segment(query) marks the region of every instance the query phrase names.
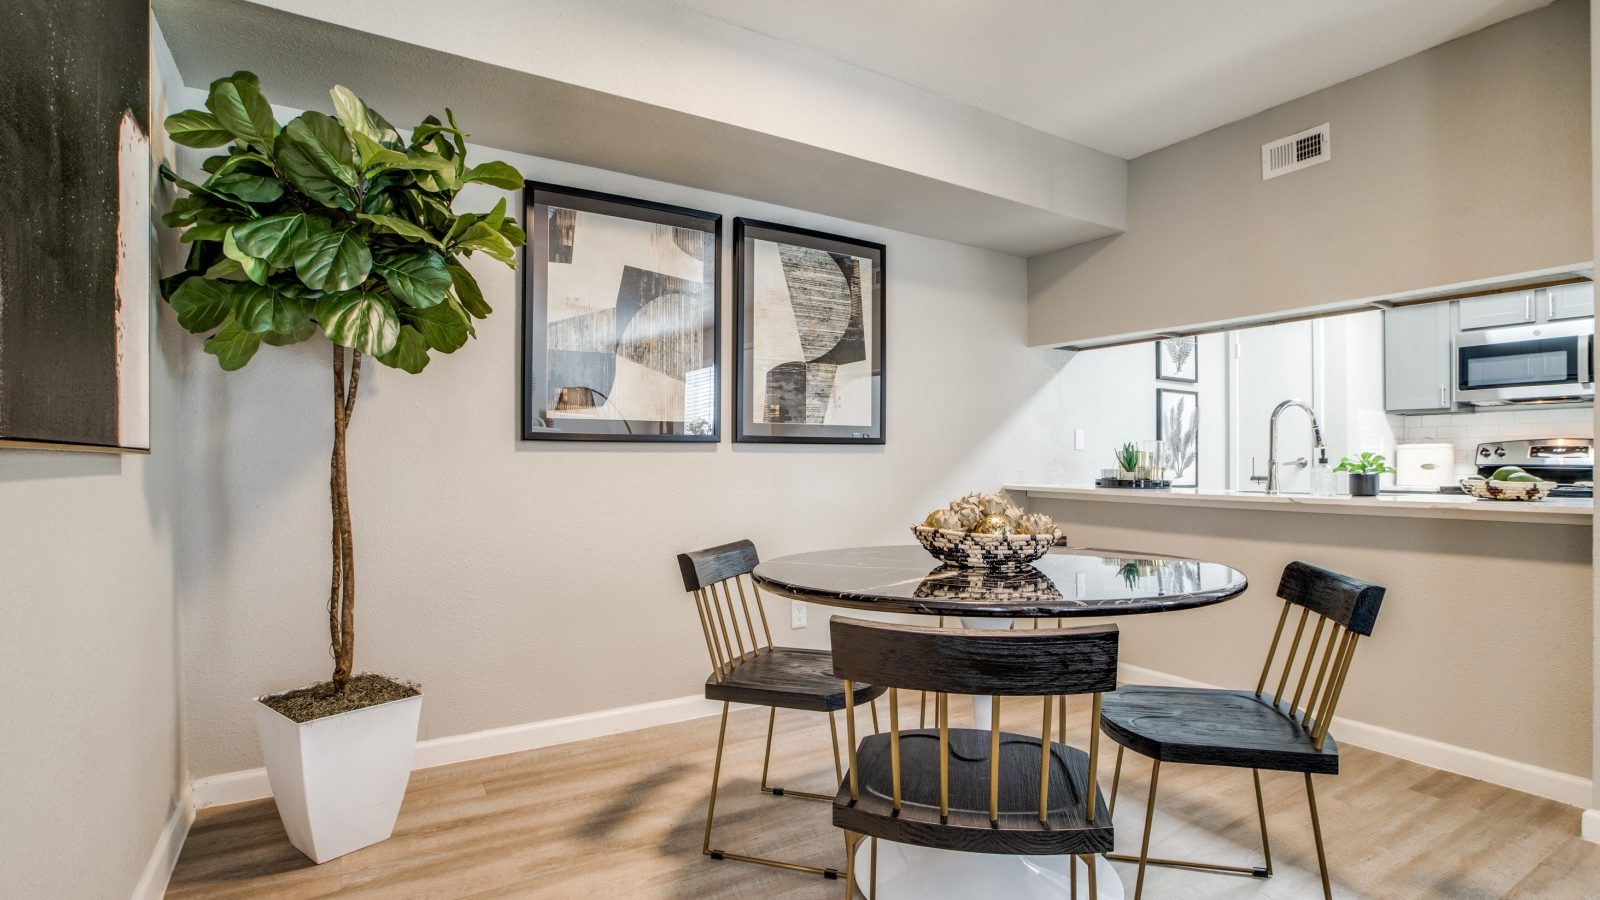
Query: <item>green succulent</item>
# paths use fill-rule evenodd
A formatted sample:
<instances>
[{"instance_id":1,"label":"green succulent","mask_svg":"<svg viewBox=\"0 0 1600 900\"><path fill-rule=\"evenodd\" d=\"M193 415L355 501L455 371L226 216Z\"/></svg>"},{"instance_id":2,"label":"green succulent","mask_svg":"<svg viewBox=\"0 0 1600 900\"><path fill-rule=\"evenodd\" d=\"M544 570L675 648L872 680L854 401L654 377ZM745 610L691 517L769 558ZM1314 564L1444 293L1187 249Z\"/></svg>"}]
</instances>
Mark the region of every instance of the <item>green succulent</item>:
<instances>
[{"instance_id":1,"label":"green succulent","mask_svg":"<svg viewBox=\"0 0 1600 900\"><path fill-rule=\"evenodd\" d=\"M1396 472L1393 468L1387 465L1386 458L1381 454L1370 452L1362 452L1359 457L1344 456L1334 470L1335 471L1357 474L1379 475Z\"/></svg>"},{"instance_id":2,"label":"green succulent","mask_svg":"<svg viewBox=\"0 0 1600 900\"><path fill-rule=\"evenodd\" d=\"M473 182L511 190L523 185L521 173L503 161L467 166L466 136L447 109L444 122L430 115L406 138L347 88L336 86L331 92L334 115L309 110L280 127L254 73L239 72L211 83L205 110L187 110L168 117L164 125L175 143L197 148L226 148L201 164L207 176L200 184L183 179L163 164L161 175L183 190L162 221L183 231L182 241L191 245L183 271L162 282L162 293L188 331L210 335L203 348L227 371L244 367L263 344L282 346L306 341L320 331L335 343L412 374L428 365L430 351L453 353L475 334L474 322L492 311L461 259L479 252L513 267L524 232L506 213L504 199L487 213L456 213L451 207L459 189Z\"/></svg>"},{"instance_id":3,"label":"green succulent","mask_svg":"<svg viewBox=\"0 0 1600 900\"><path fill-rule=\"evenodd\" d=\"M1139 466L1140 455L1135 443L1128 442L1124 444L1114 452L1119 468L1123 471L1134 471Z\"/></svg>"}]
</instances>

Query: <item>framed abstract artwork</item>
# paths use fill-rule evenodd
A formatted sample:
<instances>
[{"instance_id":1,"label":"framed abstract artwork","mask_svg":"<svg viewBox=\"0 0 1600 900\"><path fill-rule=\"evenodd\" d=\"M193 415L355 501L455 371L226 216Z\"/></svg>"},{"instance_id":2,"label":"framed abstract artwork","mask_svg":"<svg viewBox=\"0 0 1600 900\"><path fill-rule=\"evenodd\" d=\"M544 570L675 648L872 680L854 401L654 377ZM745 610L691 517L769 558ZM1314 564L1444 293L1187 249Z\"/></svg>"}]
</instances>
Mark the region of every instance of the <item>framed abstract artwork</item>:
<instances>
[{"instance_id":1,"label":"framed abstract artwork","mask_svg":"<svg viewBox=\"0 0 1600 900\"><path fill-rule=\"evenodd\" d=\"M148 131L148 0L20 0L0 8L0 30L8 35L6 52L0 56L0 160L0 290L0 446L146 453L150 448L150 372L153 277L151 230L151 158Z\"/></svg>"},{"instance_id":2,"label":"framed abstract artwork","mask_svg":"<svg viewBox=\"0 0 1600 900\"><path fill-rule=\"evenodd\" d=\"M1156 378L1163 381L1191 383L1198 382L1198 340L1195 335L1155 341L1156 361Z\"/></svg>"},{"instance_id":3,"label":"framed abstract artwork","mask_svg":"<svg viewBox=\"0 0 1600 900\"><path fill-rule=\"evenodd\" d=\"M720 433L719 342L721 215L579 189L529 182L525 190L527 246L525 255L523 304L522 437L527 440L718 441Z\"/></svg>"},{"instance_id":4,"label":"framed abstract artwork","mask_svg":"<svg viewBox=\"0 0 1600 900\"><path fill-rule=\"evenodd\" d=\"M735 440L744 442L884 444L885 245L809 230L740 218L735 220Z\"/></svg>"},{"instance_id":5,"label":"framed abstract artwork","mask_svg":"<svg viewBox=\"0 0 1600 900\"><path fill-rule=\"evenodd\" d=\"M1198 487L1198 400L1198 392L1158 388L1156 392L1156 438L1163 442L1169 478L1173 487Z\"/></svg>"}]
</instances>

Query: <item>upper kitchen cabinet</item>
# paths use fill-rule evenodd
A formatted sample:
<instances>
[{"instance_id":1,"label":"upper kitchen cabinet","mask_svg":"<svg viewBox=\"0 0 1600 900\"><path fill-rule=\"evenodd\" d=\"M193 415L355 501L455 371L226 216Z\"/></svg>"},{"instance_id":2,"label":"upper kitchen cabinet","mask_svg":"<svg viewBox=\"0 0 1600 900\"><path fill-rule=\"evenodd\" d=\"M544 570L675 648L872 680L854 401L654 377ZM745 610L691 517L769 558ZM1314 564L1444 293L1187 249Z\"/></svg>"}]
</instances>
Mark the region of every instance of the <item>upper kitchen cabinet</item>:
<instances>
[{"instance_id":1,"label":"upper kitchen cabinet","mask_svg":"<svg viewBox=\"0 0 1600 900\"><path fill-rule=\"evenodd\" d=\"M1591 317L1595 315L1595 287L1593 281L1575 284L1557 286L1540 292L1544 295L1541 310L1545 318L1550 321L1565 319Z\"/></svg>"},{"instance_id":2,"label":"upper kitchen cabinet","mask_svg":"<svg viewBox=\"0 0 1600 900\"><path fill-rule=\"evenodd\" d=\"M1450 383L1452 331L1450 303L1433 303L1385 310L1384 315L1384 383L1385 409L1390 412L1411 413L1444 411L1453 408Z\"/></svg>"},{"instance_id":3,"label":"upper kitchen cabinet","mask_svg":"<svg viewBox=\"0 0 1600 900\"><path fill-rule=\"evenodd\" d=\"M1532 323L1537 316L1536 290L1524 290L1507 293L1467 298L1459 301L1459 326L1461 330L1469 330Z\"/></svg>"}]
</instances>

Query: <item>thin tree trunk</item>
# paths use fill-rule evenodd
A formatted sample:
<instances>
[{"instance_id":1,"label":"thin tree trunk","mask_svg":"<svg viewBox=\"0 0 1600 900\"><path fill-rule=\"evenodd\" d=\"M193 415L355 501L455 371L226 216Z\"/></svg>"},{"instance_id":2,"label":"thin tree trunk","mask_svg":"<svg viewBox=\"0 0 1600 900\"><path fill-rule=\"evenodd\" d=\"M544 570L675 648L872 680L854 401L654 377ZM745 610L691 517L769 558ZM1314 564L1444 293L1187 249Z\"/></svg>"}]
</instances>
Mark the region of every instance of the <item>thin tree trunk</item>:
<instances>
[{"instance_id":1,"label":"thin tree trunk","mask_svg":"<svg viewBox=\"0 0 1600 900\"><path fill-rule=\"evenodd\" d=\"M347 428L354 408L360 373L360 352L352 352L346 380L345 348L333 345L334 401L334 439L330 467L330 502L332 513L332 569L329 605L330 650L334 660L333 684L336 692L343 692L354 673L354 647L355 567L352 526L348 491Z\"/></svg>"}]
</instances>

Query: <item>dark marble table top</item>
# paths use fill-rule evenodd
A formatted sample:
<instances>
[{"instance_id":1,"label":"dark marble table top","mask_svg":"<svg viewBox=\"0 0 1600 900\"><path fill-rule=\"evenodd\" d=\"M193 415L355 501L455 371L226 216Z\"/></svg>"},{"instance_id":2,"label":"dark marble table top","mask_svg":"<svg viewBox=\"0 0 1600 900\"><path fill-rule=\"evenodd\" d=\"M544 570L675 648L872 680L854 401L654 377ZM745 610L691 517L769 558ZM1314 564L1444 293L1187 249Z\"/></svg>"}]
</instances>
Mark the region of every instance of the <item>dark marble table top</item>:
<instances>
[{"instance_id":1,"label":"dark marble table top","mask_svg":"<svg viewBox=\"0 0 1600 900\"><path fill-rule=\"evenodd\" d=\"M1194 608L1227 600L1243 592L1248 583L1243 573L1218 563L1116 551L1056 548L1035 563L1032 571L1009 575L945 566L916 544L816 551L760 562L752 576L762 588L792 598L833 606L927 615L1055 618L1059 617L1128 615Z\"/></svg>"}]
</instances>

